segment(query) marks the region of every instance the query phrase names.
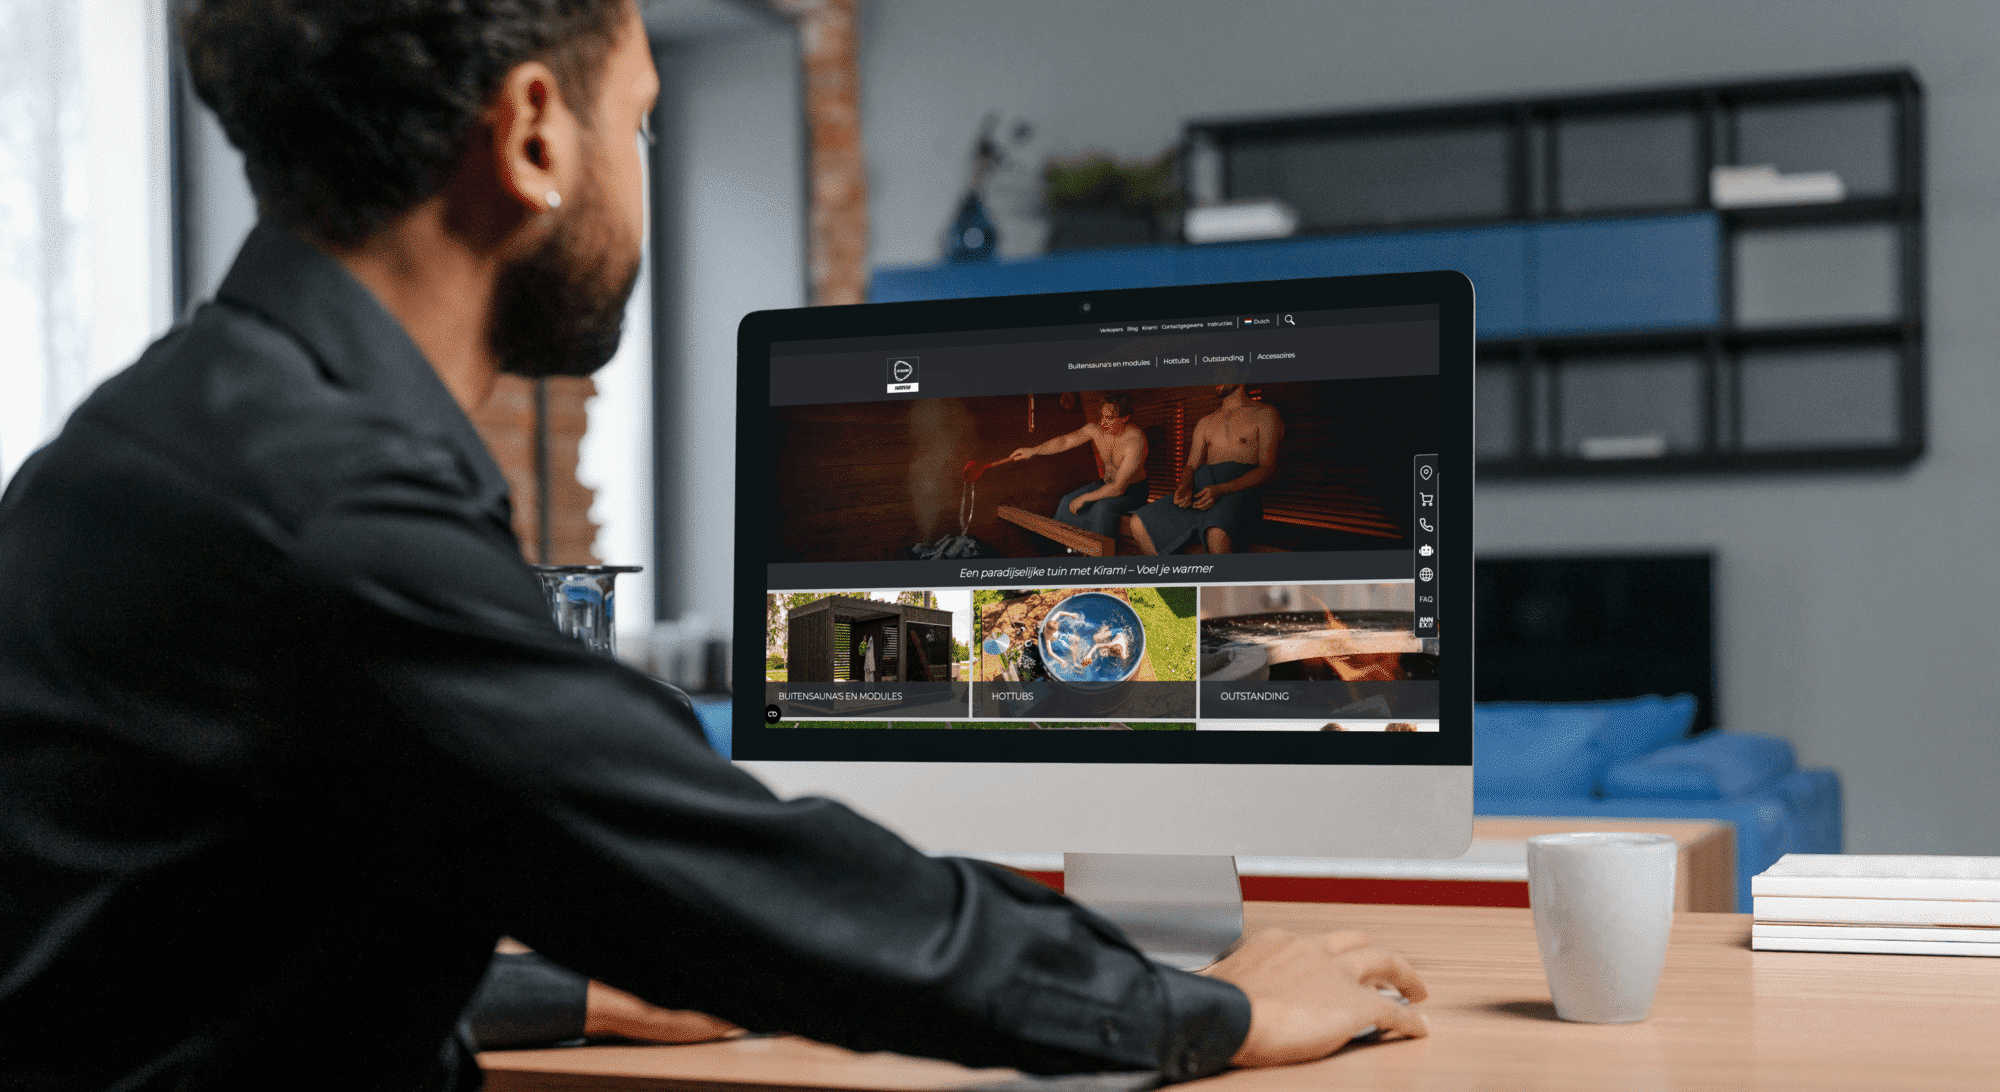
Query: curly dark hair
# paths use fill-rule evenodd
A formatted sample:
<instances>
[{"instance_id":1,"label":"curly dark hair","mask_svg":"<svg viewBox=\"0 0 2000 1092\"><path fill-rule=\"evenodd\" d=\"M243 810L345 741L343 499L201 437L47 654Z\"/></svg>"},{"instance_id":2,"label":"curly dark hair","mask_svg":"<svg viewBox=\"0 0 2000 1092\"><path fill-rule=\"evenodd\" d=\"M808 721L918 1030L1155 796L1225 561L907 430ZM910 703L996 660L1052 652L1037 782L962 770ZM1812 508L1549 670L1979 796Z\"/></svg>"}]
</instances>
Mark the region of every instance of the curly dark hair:
<instances>
[{"instance_id":1,"label":"curly dark hair","mask_svg":"<svg viewBox=\"0 0 2000 1092\"><path fill-rule=\"evenodd\" d=\"M620 29L629 0L182 0L177 20L195 89L245 158L246 173L262 217L335 247L359 243L441 189L473 139L482 110L512 68L539 59L554 71L560 91L587 125L596 74Z\"/></svg>"}]
</instances>

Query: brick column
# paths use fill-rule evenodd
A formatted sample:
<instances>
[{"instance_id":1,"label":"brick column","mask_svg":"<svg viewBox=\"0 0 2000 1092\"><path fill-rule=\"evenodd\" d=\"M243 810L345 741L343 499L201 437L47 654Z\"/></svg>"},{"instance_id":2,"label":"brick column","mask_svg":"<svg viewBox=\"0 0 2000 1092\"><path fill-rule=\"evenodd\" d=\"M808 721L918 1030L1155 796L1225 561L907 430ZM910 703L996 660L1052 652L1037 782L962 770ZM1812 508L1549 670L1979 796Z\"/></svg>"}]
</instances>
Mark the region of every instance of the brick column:
<instances>
[{"instance_id":1,"label":"brick column","mask_svg":"<svg viewBox=\"0 0 2000 1092\"><path fill-rule=\"evenodd\" d=\"M555 378L546 381L547 452L549 513L547 558L541 557L541 486L537 474L536 413L536 382L503 375L490 399L472 420L510 485L514 514L514 530L527 561L563 564L598 564L594 550L597 528L588 518L594 492L580 484L576 476L581 440L588 425L585 402L596 393L591 379Z\"/></svg>"},{"instance_id":2,"label":"brick column","mask_svg":"<svg viewBox=\"0 0 2000 1092\"><path fill-rule=\"evenodd\" d=\"M866 300L868 281L867 165L862 141L853 0L777 0L777 7L797 23L800 34L810 158L809 265L814 305L859 303Z\"/></svg>"}]
</instances>

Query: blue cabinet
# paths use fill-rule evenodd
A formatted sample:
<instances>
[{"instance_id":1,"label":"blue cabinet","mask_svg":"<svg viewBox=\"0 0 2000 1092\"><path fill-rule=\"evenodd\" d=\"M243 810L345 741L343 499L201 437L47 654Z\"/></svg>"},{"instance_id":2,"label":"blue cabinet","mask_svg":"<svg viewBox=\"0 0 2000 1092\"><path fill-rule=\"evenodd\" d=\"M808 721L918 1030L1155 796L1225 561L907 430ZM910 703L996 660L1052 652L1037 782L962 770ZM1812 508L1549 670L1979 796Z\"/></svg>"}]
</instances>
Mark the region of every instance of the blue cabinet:
<instances>
[{"instance_id":1,"label":"blue cabinet","mask_svg":"<svg viewBox=\"0 0 2000 1092\"><path fill-rule=\"evenodd\" d=\"M1715 213L1509 224L1427 231L1328 235L1235 244L1165 245L1068 252L1030 259L880 269L873 276L871 296L876 302L1042 293L1450 269L1465 273L1476 287L1480 336L1484 339L1512 339L1591 332L1652 331L1712 327L1720 321L1719 284L1721 230Z\"/></svg>"}]
</instances>

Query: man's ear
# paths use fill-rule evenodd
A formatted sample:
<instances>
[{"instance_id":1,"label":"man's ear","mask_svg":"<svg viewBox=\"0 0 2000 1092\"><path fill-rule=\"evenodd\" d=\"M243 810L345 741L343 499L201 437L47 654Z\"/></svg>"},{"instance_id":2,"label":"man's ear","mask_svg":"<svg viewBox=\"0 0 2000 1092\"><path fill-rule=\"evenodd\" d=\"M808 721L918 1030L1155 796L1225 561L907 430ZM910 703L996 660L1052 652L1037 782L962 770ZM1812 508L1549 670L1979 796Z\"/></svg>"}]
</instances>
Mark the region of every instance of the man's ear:
<instances>
[{"instance_id":1,"label":"man's ear","mask_svg":"<svg viewBox=\"0 0 2000 1092\"><path fill-rule=\"evenodd\" d=\"M573 195L582 170L579 120L564 99L552 70L542 63L532 61L518 65L507 74L487 111L495 158L496 175L503 189L528 215L549 211Z\"/></svg>"}]
</instances>

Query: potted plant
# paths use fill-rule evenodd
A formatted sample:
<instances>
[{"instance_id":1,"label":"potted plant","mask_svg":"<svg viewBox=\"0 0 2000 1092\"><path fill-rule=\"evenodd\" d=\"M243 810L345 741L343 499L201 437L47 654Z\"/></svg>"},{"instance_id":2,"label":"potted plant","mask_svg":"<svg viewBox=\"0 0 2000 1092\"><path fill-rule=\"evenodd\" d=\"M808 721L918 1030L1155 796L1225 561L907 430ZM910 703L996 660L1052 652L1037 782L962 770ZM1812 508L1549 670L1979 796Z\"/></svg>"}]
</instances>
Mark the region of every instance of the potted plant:
<instances>
[{"instance_id":1,"label":"potted plant","mask_svg":"<svg viewBox=\"0 0 2000 1092\"><path fill-rule=\"evenodd\" d=\"M1178 238L1177 219L1184 202L1178 176L1178 157L1171 151L1150 159L1122 160L1100 153L1046 161L1043 172L1046 202L1051 216L1050 250L1154 243Z\"/></svg>"}]
</instances>

